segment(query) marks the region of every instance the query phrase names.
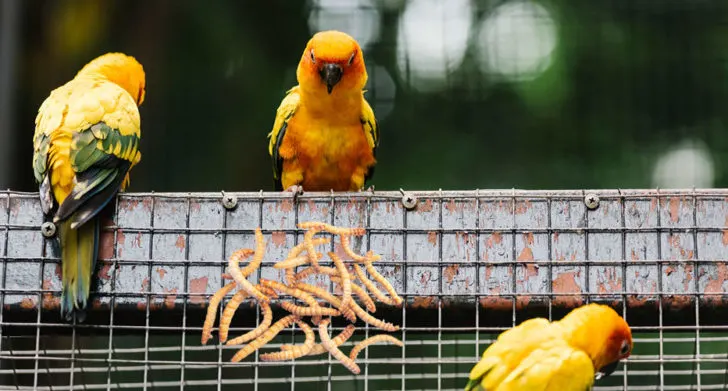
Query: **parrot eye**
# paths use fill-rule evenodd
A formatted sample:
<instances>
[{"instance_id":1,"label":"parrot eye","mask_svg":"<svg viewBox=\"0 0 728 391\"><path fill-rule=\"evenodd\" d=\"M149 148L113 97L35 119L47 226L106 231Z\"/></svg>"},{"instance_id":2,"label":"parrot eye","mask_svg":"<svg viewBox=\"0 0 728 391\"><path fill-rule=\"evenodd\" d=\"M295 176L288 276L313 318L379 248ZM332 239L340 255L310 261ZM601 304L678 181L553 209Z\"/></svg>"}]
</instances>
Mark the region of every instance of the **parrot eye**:
<instances>
[{"instance_id":1,"label":"parrot eye","mask_svg":"<svg viewBox=\"0 0 728 391\"><path fill-rule=\"evenodd\" d=\"M354 61L356 54L356 50L351 56L349 60L348 61L348 66L349 66L353 63L353 59Z\"/></svg>"},{"instance_id":2,"label":"parrot eye","mask_svg":"<svg viewBox=\"0 0 728 391\"><path fill-rule=\"evenodd\" d=\"M313 49L310 51L310 55L311 61L315 64L316 62L315 57Z\"/></svg>"},{"instance_id":3,"label":"parrot eye","mask_svg":"<svg viewBox=\"0 0 728 391\"><path fill-rule=\"evenodd\" d=\"M619 354L623 356L626 355L630 352L630 344L626 340L622 343Z\"/></svg>"}]
</instances>

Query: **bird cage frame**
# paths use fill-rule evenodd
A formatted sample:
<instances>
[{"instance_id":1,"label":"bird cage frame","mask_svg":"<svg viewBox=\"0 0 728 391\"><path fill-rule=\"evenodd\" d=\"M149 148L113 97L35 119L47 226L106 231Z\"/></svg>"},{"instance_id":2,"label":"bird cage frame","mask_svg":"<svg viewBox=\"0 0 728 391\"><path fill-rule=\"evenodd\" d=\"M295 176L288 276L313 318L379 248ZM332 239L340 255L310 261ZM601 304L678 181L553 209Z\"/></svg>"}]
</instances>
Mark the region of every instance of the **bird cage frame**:
<instances>
[{"instance_id":1,"label":"bird cage frame","mask_svg":"<svg viewBox=\"0 0 728 391\"><path fill-rule=\"evenodd\" d=\"M596 383L596 390L724 390L728 377L728 190L603 190L532 191L512 190L328 193L305 193L294 200L290 193L130 193L121 195L104 225L87 319L82 323L62 321L59 316L60 264L54 225L43 221L37 193L0 192L0 386L15 389L280 389L363 389L368 390L461 389L473 364L499 332L535 315L558 319L571 309L586 302L603 302L616 308L632 326L635 337L635 353L611 376ZM377 315L402 327L394 335L404 342L405 348L371 346L359 356L362 373L356 376L340 368L329 355L280 363L261 362L257 353L239 363L229 363L234 348L214 341L203 346L199 342L207 299L222 286L227 257L238 248L254 248L254 230L260 226L267 242L265 259L250 281L282 278L282 272L271 267L304 237L298 222L321 221L340 226L366 228L366 234L352 241L355 252L373 251L383 257L374 264L404 299L404 306L381 309ZM260 320L255 304L241 306L232 326L237 333L253 329ZM302 338L295 328L273 341L272 347ZM362 339L374 332L368 325L357 329ZM332 241L330 251L341 251Z\"/></svg>"}]
</instances>

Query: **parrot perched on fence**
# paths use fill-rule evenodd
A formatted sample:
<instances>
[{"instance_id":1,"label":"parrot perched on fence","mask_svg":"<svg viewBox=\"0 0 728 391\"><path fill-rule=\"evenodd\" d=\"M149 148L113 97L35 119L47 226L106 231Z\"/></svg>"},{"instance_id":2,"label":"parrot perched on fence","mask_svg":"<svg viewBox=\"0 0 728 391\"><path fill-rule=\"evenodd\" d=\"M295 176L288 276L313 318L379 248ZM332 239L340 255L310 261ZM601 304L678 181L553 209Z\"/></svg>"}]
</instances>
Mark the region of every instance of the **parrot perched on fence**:
<instances>
[{"instance_id":1,"label":"parrot perched on fence","mask_svg":"<svg viewBox=\"0 0 728 391\"><path fill-rule=\"evenodd\" d=\"M631 331L627 323L610 307L598 304L588 304L572 311L559 321L550 322L543 318L530 319L513 328L502 333L494 343L485 350L480 361L472 369L465 390L500 391L582 391L590 390L595 380L610 374L615 370L620 360L629 356L633 346Z\"/></svg>"},{"instance_id":2,"label":"parrot perched on fence","mask_svg":"<svg viewBox=\"0 0 728 391\"><path fill-rule=\"evenodd\" d=\"M364 97L364 88L368 77L361 48L351 36L338 31L324 31L316 34L309 40L297 68L298 85L289 90L278 108L272 131L269 135L269 153L272 158L276 190L289 190L296 194L304 191L359 191L372 175L376 162L375 155L379 140L378 126L372 109Z\"/></svg>"},{"instance_id":3,"label":"parrot perched on fence","mask_svg":"<svg viewBox=\"0 0 728 391\"><path fill-rule=\"evenodd\" d=\"M54 210L53 220L58 226L62 263L62 278L61 315L69 321L75 312L79 321L84 320L92 275L98 254L100 225L98 214L115 196L119 190L125 189L129 182L129 172L142 158L138 149L140 138L140 116L138 108L145 98L145 75L142 65L134 58L121 53L108 53L93 60L83 67L71 81L53 90L40 107L35 122L33 166L36 181L40 186L40 196L43 213L50 218Z\"/></svg>"}]
</instances>

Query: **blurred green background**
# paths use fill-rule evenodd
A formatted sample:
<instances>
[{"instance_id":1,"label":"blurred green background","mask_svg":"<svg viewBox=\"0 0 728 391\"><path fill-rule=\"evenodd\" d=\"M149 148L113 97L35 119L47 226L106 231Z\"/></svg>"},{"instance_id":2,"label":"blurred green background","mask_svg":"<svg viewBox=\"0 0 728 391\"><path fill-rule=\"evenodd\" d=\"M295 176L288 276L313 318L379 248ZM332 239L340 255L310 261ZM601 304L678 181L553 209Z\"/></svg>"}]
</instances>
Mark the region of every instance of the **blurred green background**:
<instances>
[{"instance_id":1,"label":"blurred green background","mask_svg":"<svg viewBox=\"0 0 728 391\"><path fill-rule=\"evenodd\" d=\"M295 84L295 68L306 42L315 31L333 28L349 32L362 43L370 78L367 95L379 120L381 135L377 170L372 182L378 190L405 188L415 189L536 188L726 187L728 154L728 1L722 0L446 0L227 0L209 1L177 0L0 0L0 188L36 191L31 169L32 139L36 110L51 90L68 81L89 60L107 51L121 51L139 58L147 73L147 99L141 108L143 161L133 171L130 191L273 190L267 137L276 109L286 90ZM411 364L406 371L413 376L408 389L433 389L439 376L443 390L460 388L471 364L445 364L439 373L435 365ZM461 342L444 346L440 356L475 358L474 333L446 334L442 340ZM666 385L696 387L695 363L684 362L667 367ZM155 359L180 361L180 336L157 335L149 346L170 346ZM424 334L408 344L408 357L438 357L437 344ZM639 373L629 384L658 387L660 374L658 364L633 364ZM101 360L93 365L104 366L108 337L83 337L76 341ZM703 364L710 372L701 381L718 389L726 382L726 363ZM172 381L195 378L192 368L183 377L174 365L170 370L150 371L148 381ZM693 332L670 335L686 344L669 346L675 354L694 354ZM145 380L138 369L111 373L114 385ZM653 341L638 346L637 354L659 355L656 333L640 335ZM143 336L116 334L116 346L144 346ZM700 348L703 353L723 355L727 343L720 338ZM216 360L217 351L186 352L186 360ZM76 382L106 383L107 373L77 375ZM400 389L400 379L369 384L370 389ZM6 376L2 383L32 385L32 376ZM288 366L283 370L261 369L261 375L273 379L291 374ZM400 366L380 365L376 370L396 378ZM15 339L16 348L34 349L34 339ZM49 334L48 346L69 346L68 338L55 338ZM69 384L67 375L48 376L48 383ZM363 383L345 382L334 389L364 389ZM200 379L216 379L217 369L198 371ZM235 372L225 369L226 377L252 376L248 369ZM295 389L325 389L325 383L310 383ZM619 387L623 379L619 375L602 383ZM187 347L197 344L197 333L188 333ZM396 348L381 348L383 356L399 354ZM130 357L132 368L145 356ZM262 384L260 390L281 388ZM346 375L334 364L334 374ZM417 379L419 371L431 374ZM481 342L491 334L480 333Z\"/></svg>"},{"instance_id":2,"label":"blurred green background","mask_svg":"<svg viewBox=\"0 0 728 391\"><path fill-rule=\"evenodd\" d=\"M349 0L191 1L3 0L0 126L0 188L35 190L30 162L36 110L51 90L69 80L89 60L107 51L123 51L140 59L147 73L147 99L141 108L143 161L134 169L130 191L273 190L266 138L285 90L295 84L295 68L306 42L315 31L336 28L349 32L362 43L370 76L368 96L380 121L381 137L377 171L372 183L379 189L414 188L427 189L532 188L727 187L728 119L728 2L721 0L553 0L531 1L472 0Z\"/></svg>"}]
</instances>

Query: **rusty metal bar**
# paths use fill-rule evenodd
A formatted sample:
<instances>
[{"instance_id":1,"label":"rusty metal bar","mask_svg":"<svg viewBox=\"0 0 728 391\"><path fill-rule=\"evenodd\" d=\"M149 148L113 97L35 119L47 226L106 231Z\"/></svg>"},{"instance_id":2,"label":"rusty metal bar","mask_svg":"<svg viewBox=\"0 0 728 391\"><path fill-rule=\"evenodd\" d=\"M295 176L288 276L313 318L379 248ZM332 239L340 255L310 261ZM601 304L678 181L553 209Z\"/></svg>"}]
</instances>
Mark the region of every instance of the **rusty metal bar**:
<instances>
[{"instance_id":1,"label":"rusty metal bar","mask_svg":"<svg viewBox=\"0 0 728 391\"><path fill-rule=\"evenodd\" d=\"M480 190L476 192L410 192L418 199L414 210L403 208L401 192L304 194L294 206L290 195L278 193L225 193L237 197L237 206L231 211L223 207L221 193L153 193L125 194L119 198L117 212L104 229L92 308L108 310L113 298L115 307L141 311L181 311L203 307L207 297L221 286L221 266L234 249L253 246L253 230L261 225L268 241L267 255L259 275L265 278L282 278L272 266L297 240L296 221L314 220L331 221L340 225L367 227L367 236L354 243L357 250L368 248L383 256L378 268L406 298L408 309L437 308L441 298L445 305L465 305L478 300L487 311L521 309L541 305L566 309L592 300L625 301L628 308L664 305L673 309L689 310L697 305L723 308L727 303L728 268L728 190L638 190L558 191ZM6 317L16 311L33 309L42 301L43 310L55 310L59 304L60 272L57 249L40 234L42 219L36 193L9 192L0 196L0 256L5 283L2 289ZM584 196L591 193L598 197L596 208Z\"/></svg>"}]
</instances>

